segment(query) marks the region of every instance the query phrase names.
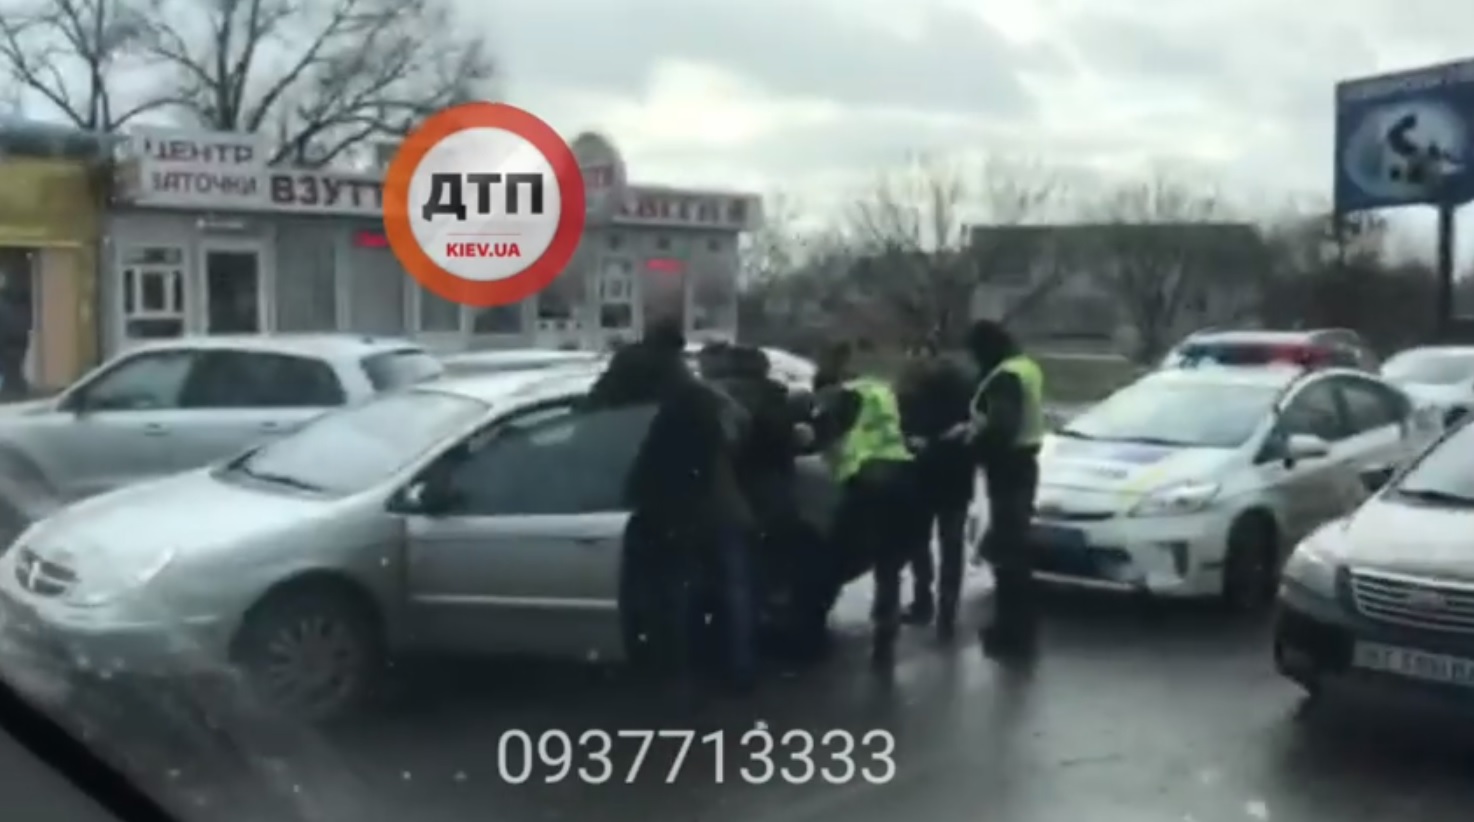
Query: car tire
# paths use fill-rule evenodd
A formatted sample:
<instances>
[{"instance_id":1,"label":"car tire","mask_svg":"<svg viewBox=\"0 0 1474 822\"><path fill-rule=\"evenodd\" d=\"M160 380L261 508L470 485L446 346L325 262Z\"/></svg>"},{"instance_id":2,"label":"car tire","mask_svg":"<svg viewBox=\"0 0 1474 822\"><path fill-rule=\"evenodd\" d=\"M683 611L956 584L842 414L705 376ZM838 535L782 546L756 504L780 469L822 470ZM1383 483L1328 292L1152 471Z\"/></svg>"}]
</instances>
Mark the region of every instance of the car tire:
<instances>
[{"instance_id":1,"label":"car tire","mask_svg":"<svg viewBox=\"0 0 1474 822\"><path fill-rule=\"evenodd\" d=\"M374 610L364 597L335 584L306 584L270 595L248 613L232 646L232 661L255 696L272 709L310 723L327 723L361 713L384 684L386 651L381 623Z\"/></svg>"},{"instance_id":2,"label":"car tire","mask_svg":"<svg viewBox=\"0 0 1474 822\"><path fill-rule=\"evenodd\" d=\"M1238 519L1230 529L1223 571L1223 578L1220 601L1226 611L1236 614L1258 614L1268 609L1273 603L1278 583L1278 537L1273 523L1262 515L1251 514Z\"/></svg>"}]
</instances>

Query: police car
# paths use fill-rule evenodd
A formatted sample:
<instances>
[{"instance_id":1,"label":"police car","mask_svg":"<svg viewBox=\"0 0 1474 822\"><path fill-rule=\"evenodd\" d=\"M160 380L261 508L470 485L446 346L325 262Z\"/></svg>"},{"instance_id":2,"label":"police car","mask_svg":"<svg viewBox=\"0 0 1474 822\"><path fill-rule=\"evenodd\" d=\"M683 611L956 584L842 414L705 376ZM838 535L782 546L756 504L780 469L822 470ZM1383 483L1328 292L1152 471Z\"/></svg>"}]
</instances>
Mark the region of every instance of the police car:
<instances>
[{"instance_id":1,"label":"police car","mask_svg":"<svg viewBox=\"0 0 1474 822\"><path fill-rule=\"evenodd\" d=\"M1322 366L1321 351L1308 347L1285 347L1273 362L1244 367L1205 364L1154 371L1071 420L1046 438L1041 451L1041 477L1033 529L1037 576L1052 582L1173 597L1220 597L1236 610L1255 610L1273 601L1282 555L1321 523L1345 514L1367 496L1359 472L1402 462L1420 451L1442 432L1437 412L1420 408L1401 390L1361 369Z\"/></svg>"}]
</instances>

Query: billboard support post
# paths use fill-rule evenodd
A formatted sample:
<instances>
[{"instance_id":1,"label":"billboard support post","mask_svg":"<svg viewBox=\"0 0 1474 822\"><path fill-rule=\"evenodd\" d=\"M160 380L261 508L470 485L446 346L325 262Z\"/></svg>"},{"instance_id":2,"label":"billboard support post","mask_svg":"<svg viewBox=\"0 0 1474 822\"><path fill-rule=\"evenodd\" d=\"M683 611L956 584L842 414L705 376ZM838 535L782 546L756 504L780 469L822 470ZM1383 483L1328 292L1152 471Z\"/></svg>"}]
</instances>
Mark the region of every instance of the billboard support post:
<instances>
[{"instance_id":1,"label":"billboard support post","mask_svg":"<svg viewBox=\"0 0 1474 822\"><path fill-rule=\"evenodd\" d=\"M1436 276L1437 284L1435 311L1437 341L1442 342L1452 342L1454 334L1454 290L1457 204L1445 200L1438 203Z\"/></svg>"}]
</instances>

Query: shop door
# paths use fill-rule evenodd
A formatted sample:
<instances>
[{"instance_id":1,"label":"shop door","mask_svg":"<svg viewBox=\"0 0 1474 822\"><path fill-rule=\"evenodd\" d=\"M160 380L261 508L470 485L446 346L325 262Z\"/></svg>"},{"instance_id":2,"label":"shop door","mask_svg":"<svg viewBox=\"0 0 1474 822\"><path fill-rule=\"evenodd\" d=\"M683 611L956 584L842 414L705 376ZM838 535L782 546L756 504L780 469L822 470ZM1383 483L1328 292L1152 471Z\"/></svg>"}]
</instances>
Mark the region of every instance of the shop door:
<instances>
[{"instance_id":1,"label":"shop door","mask_svg":"<svg viewBox=\"0 0 1474 822\"><path fill-rule=\"evenodd\" d=\"M205 332L209 334L256 334L265 331L263 257L262 249L258 245L210 244L203 249L204 306Z\"/></svg>"}]
</instances>

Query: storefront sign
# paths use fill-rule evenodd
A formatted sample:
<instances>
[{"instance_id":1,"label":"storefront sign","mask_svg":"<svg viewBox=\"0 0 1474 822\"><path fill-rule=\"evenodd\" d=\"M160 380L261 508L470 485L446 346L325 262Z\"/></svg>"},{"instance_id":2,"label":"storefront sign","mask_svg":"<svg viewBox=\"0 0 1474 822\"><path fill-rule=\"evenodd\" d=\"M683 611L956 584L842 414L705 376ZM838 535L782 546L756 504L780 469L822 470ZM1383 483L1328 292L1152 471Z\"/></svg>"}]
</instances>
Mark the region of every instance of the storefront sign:
<instances>
[{"instance_id":1,"label":"storefront sign","mask_svg":"<svg viewBox=\"0 0 1474 822\"><path fill-rule=\"evenodd\" d=\"M270 144L261 137L250 135L147 130L134 133L120 160L118 200L139 206L229 211L272 211L378 217L382 208L381 184L376 176L332 171L269 168Z\"/></svg>"},{"instance_id":2,"label":"storefront sign","mask_svg":"<svg viewBox=\"0 0 1474 822\"><path fill-rule=\"evenodd\" d=\"M381 217L384 192L379 175L337 171L268 167L272 145L260 136L149 129L132 134L119 159L115 199L135 206L223 211L269 211L329 215ZM591 133L578 136L570 145L585 180L587 219L595 222L612 221L623 225L740 231L756 229L761 220L760 198L749 195L627 185L623 158L607 138Z\"/></svg>"},{"instance_id":3,"label":"storefront sign","mask_svg":"<svg viewBox=\"0 0 1474 822\"><path fill-rule=\"evenodd\" d=\"M760 199L754 196L733 194L692 192L666 189L648 189L635 187L629 191L615 221L622 224L743 231L755 228L760 220Z\"/></svg>"}]
</instances>

